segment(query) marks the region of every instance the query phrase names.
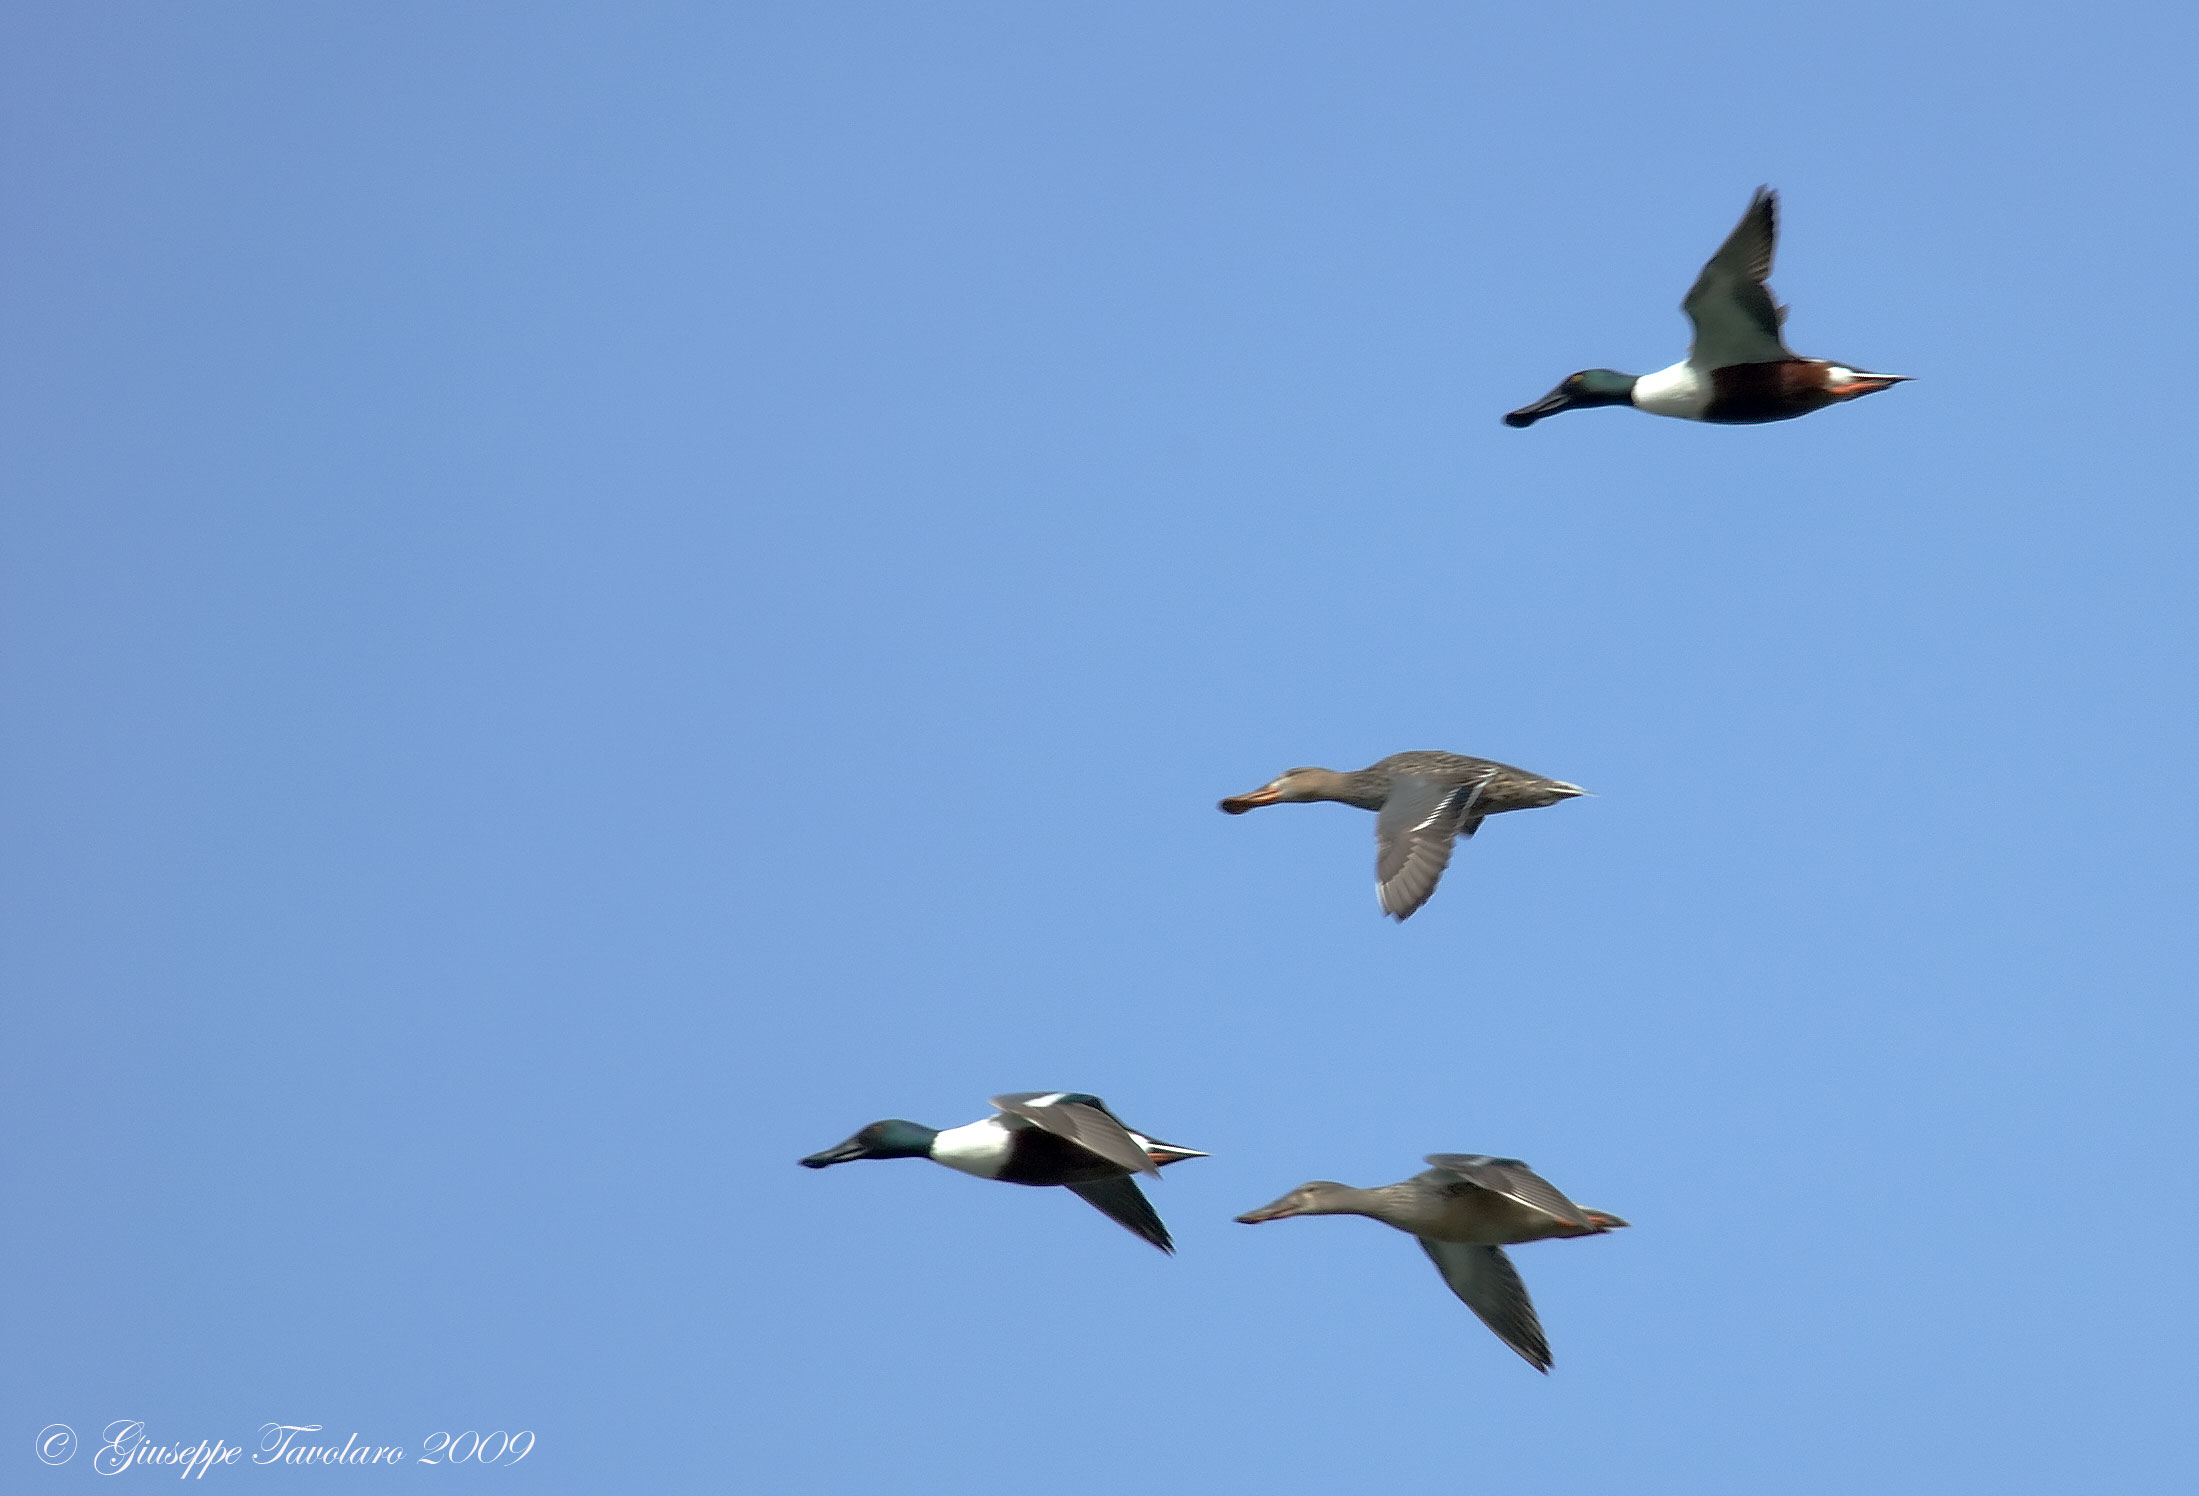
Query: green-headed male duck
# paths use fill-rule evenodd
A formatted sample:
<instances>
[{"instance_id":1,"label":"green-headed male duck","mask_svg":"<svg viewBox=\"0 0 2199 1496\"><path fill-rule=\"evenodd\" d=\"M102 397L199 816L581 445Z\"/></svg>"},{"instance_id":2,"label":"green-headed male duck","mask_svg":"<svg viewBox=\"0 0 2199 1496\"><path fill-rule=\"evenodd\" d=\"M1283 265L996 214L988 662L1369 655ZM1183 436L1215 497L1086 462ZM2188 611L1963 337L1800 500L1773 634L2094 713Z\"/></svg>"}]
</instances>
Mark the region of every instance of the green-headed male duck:
<instances>
[{"instance_id":1,"label":"green-headed male duck","mask_svg":"<svg viewBox=\"0 0 2199 1496\"><path fill-rule=\"evenodd\" d=\"M1158 1175L1161 1166L1207 1154L1159 1141L1127 1128L1095 1095L1071 1092L1032 1092L992 1097L996 1115L945 1131L898 1119L875 1121L841 1144L799 1160L804 1167L819 1169L859 1159L926 1158L980 1178L1033 1186L1062 1186L1165 1253L1174 1251L1167 1229L1139 1189L1134 1174Z\"/></svg>"},{"instance_id":2,"label":"green-headed male duck","mask_svg":"<svg viewBox=\"0 0 2199 1496\"><path fill-rule=\"evenodd\" d=\"M1492 761L1439 751L1421 750L1392 755L1367 768L1345 773L1317 767L1293 768L1259 789L1222 800L1218 808L1232 815L1270 804L1333 801L1377 812L1377 895L1384 912L1402 922L1427 902L1447 866L1455 839L1471 838L1489 814L1547 806L1588 793L1577 786Z\"/></svg>"},{"instance_id":3,"label":"green-headed male duck","mask_svg":"<svg viewBox=\"0 0 2199 1496\"><path fill-rule=\"evenodd\" d=\"M1555 1238L1601 1234L1629 1225L1616 1216L1578 1206L1518 1160L1479 1155L1437 1154L1425 1158L1434 1167L1398 1184L1360 1190L1330 1181L1310 1181L1270 1204L1235 1218L1249 1225L1303 1215L1363 1215L1415 1236L1452 1291L1506 1344L1545 1374L1553 1361L1533 1304L1502 1246Z\"/></svg>"},{"instance_id":4,"label":"green-headed male duck","mask_svg":"<svg viewBox=\"0 0 2199 1496\"><path fill-rule=\"evenodd\" d=\"M1799 358L1783 341L1786 308L1777 305L1767 285L1776 241L1777 194L1769 188L1759 188L1735 230L1705 266L1682 304L1694 327L1694 341L1686 360L1653 374L1632 376L1605 368L1574 373L1543 399L1504 416L1505 423L1519 429L1566 410L1609 405L1629 405L1654 414L1722 424L1757 424L1794 418L1902 383L1909 377L1872 373L1827 360Z\"/></svg>"}]
</instances>

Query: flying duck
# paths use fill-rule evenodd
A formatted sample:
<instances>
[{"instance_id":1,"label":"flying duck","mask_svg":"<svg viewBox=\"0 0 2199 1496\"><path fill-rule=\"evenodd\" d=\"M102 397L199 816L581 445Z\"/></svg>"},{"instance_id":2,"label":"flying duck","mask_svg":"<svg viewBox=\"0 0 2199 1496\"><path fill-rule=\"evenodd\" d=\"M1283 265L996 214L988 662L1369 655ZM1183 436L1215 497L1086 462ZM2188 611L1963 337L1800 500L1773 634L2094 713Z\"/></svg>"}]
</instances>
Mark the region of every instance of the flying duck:
<instances>
[{"instance_id":1,"label":"flying duck","mask_svg":"<svg viewBox=\"0 0 2199 1496\"><path fill-rule=\"evenodd\" d=\"M1377 812L1377 888L1382 911L1401 922L1427 902L1449 861L1455 839L1472 837L1487 816L1507 811L1542 807L1588 793L1579 787L1496 762L1439 751L1408 751L1387 757L1367 768L1345 773L1317 767L1292 768L1261 788L1219 801L1219 809L1234 816L1267 804L1334 801Z\"/></svg>"},{"instance_id":2,"label":"flying duck","mask_svg":"<svg viewBox=\"0 0 2199 1496\"><path fill-rule=\"evenodd\" d=\"M1158 1175L1161 1166L1208 1154L1156 1140L1127 1128L1096 1095L1071 1092L1003 1094L990 1100L997 1114L960 1127L941 1130L897 1118L874 1122L842 1143L799 1160L801 1165L815 1170L860 1159L926 1158L977 1177L1024 1185L1065 1187L1124 1227L1165 1252L1174 1252L1169 1232L1135 1182L1135 1174Z\"/></svg>"},{"instance_id":3,"label":"flying duck","mask_svg":"<svg viewBox=\"0 0 2199 1496\"><path fill-rule=\"evenodd\" d=\"M1706 264L1682 304L1695 330L1688 358L1654 374L1632 376L1605 368L1573 373L1545 398L1503 416L1507 425L1523 429L1541 419L1570 409L1627 404L1654 414L1721 424L1752 424L1786 420L1888 388L1910 377L1867 372L1828 360L1799 358L1784 342L1782 331L1787 309L1777 305L1767 285L1776 242L1777 193L1760 186L1733 233Z\"/></svg>"},{"instance_id":4,"label":"flying duck","mask_svg":"<svg viewBox=\"0 0 2199 1496\"><path fill-rule=\"evenodd\" d=\"M1546 1239L1600 1234L1628 1226L1628 1222L1607 1213L1581 1208L1520 1161L1483 1155L1438 1154L1426 1156L1431 1168L1402 1183L1362 1190L1329 1181L1310 1181L1268 1205L1235 1217L1239 1222L1253 1224L1303 1215L1364 1215L1415 1236L1452 1291L1508 1346L1545 1374L1553 1361L1534 1306L1502 1246Z\"/></svg>"}]
</instances>

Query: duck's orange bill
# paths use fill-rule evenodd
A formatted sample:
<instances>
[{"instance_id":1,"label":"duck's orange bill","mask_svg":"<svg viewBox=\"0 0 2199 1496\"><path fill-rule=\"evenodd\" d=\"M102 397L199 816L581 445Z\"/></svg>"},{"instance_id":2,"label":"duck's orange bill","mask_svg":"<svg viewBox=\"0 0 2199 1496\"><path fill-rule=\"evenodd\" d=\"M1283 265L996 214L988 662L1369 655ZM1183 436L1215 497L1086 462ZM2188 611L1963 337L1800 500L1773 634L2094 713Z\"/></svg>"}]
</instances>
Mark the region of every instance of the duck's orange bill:
<instances>
[{"instance_id":1,"label":"duck's orange bill","mask_svg":"<svg viewBox=\"0 0 2199 1496\"><path fill-rule=\"evenodd\" d=\"M1271 785L1248 793L1223 799L1219 803L1219 809L1232 815L1241 814L1253 808L1274 803L1278 800L1278 792Z\"/></svg>"}]
</instances>

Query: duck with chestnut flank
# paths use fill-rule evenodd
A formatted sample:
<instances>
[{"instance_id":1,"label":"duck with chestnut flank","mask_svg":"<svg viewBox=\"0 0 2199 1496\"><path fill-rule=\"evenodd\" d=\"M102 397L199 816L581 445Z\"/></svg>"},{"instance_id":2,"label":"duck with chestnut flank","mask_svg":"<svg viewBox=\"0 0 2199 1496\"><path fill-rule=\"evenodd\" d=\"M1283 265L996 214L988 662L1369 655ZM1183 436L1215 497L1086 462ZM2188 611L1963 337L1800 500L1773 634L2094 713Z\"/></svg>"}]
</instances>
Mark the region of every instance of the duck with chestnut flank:
<instances>
[{"instance_id":1,"label":"duck with chestnut flank","mask_svg":"<svg viewBox=\"0 0 2199 1496\"><path fill-rule=\"evenodd\" d=\"M1505 423L1519 429L1565 410L1626 404L1653 414L1720 424L1756 424L1790 419L1891 387L1910 378L1861 370L1829 360L1797 357L1783 340L1787 309L1777 304L1767 286L1777 235L1777 193L1761 186L1734 231L1704 267L1682 304L1696 334L1687 359L1666 369L1640 377L1602 368L1576 372L1541 400L1505 415Z\"/></svg>"},{"instance_id":2,"label":"duck with chestnut flank","mask_svg":"<svg viewBox=\"0 0 2199 1496\"><path fill-rule=\"evenodd\" d=\"M1153 1139L1126 1127L1096 1095L1068 1092L1009 1094L991 1098L996 1115L944 1131L897 1118L874 1122L842 1143L799 1160L804 1167L819 1169L861 1159L925 1158L980 1178L1031 1186L1063 1186L1164 1253L1174 1251L1168 1230L1134 1181L1137 1174L1158 1175L1161 1166L1208 1154Z\"/></svg>"},{"instance_id":3,"label":"duck with chestnut flank","mask_svg":"<svg viewBox=\"0 0 2199 1496\"><path fill-rule=\"evenodd\" d=\"M1507 1345L1545 1374L1553 1360L1530 1297L1502 1247L1545 1239L1595 1235L1626 1227L1628 1222L1610 1214L1580 1207L1518 1160L1481 1155L1436 1154L1425 1158L1433 1167L1401 1183L1361 1190L1325 1180L1306 1183L1270 1204L1235 1218L1248 1225L1303 1215L1363 1215L1415 1236L1452 1291Z\"/></svg>"},{"instance_id":4,"label":"duck with chestnut flank","mask_svg":"<svg viewBox=\"0 0 2199 1496\"><path fill-rule=\"evenodd\" d=\"M1496 762L1446 752L1422 750L1394 754L1366 768L1345 773L1317 767L1292 768L1261 788L1219 801L1219 809L1233 815L1270 804L1333 801L1377 812L1377 888L1382 911L1402 922L1427 902L1449 862L1455 840L1472 837L1486 817L1507 811L1544 807L1588 793L1580 787Z\"/></svg>"}]
</instances>

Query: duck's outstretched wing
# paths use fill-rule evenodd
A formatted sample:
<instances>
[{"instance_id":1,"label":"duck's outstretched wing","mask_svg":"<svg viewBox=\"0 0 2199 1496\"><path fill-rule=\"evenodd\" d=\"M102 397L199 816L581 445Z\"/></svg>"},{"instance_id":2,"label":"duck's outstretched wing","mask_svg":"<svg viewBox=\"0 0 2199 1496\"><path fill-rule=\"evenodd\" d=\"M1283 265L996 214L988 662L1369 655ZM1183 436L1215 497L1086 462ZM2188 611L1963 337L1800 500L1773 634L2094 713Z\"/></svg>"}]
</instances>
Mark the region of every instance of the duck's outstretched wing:
<instances>
[{"instance_id":1,"label":"duck's outstretched wing","mask_svg":"<svg viewBox=\"0 0 2199 1496\"><path fill-rule=\"evenodd\" d=\"M1003 1114L1022 1119L1130 1173L1147 1173L1158 1177L1159 1167L1123 1124L1096 1097L1080 1093L1015 1093L991 1098L991 1104Z\"/></svg>"},{"instance_id":2,"label":"duck's outstretched wing","mask_svg":"<svg viewBox=\"0 0 2199 1496\"><path fill-rule=\"evenodd\" d=\"M1435 1154L1424 1159L1437 1170L1541 1212L1567 1224L1589 1229L1593 1224L1584 1210L1519 1160L1482 1155Z\"/></svg>"},{"instance_id":3,"label":"duck's outstretched wing","mask_svg":"<svg viewBox=\"0 0 2199 1496\"><path fill-rule=\"evenodd\" d=\"M1537 1315L1522 1280L1501 1248L1416 1238L1454 1293L1505 1343L1539 1371L1547 1373L1553 1361Z\"/></svg>"},{"instance_id":4,"label":"duck's outstretched wing","mask_svg":"<svg viewBox=\"0 0 2199 1496\"><path fill-rule=\"evenodd\" d=\"M1697 367L1713 369L1736 364L1770 362L1794 358L1781 333L1786 310L1777 305L1767 285L1776 243L1777 194L1769 188L1760 186L1736 228L1706 264L1684 300L1683 309L1695 327L1689 361Z\"/></svg>"},{"instance_id":5,"label":"duck's outstretched wing","mask_svg":"<svg viewBox=\"0 0 2199 1496\"><path fill-rule=\"evenodd\" d=\"M1172 1240L1166 1227L1132 1177L1120 1176L1101 1180L1064 1186L1095 1208L1165 1253L1173 1253Z\"/></svg>"},{"instance_id":6,"label":"duck's outstretched wing","mask_svg":"<svg viewBox=\"0 0 2199 1496\"><path fill-rule=\"evenodd\" d=\"M1409 774L1395 775L1376 824L1378 894L1383 911L1401 922L1420 908L1433 893L1451 857L1454 838L1473 835L1483 818L1472 813L1488 784L1487 772L1467 782Z\"/></svg>"}]
</instances>

